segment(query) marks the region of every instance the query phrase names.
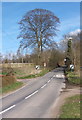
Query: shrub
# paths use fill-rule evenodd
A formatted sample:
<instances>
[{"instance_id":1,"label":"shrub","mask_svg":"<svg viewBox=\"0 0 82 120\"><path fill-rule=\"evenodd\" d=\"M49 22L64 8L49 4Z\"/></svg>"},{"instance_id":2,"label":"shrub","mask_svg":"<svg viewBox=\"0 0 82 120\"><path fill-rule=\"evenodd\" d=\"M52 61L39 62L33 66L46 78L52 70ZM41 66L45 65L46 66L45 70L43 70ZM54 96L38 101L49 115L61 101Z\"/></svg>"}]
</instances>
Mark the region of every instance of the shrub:
<instances>
[{"instance_id":1,"label":"shrub","mask_svg":"<svg viewBox=\"0 0 82 120\"><path fill-rule=\"evenodd\" d=\"M0 86L0 87L4 87L12 84L16 82L16 78L15 78L13 69L10 67L5 67L7 68L3 67L2 70L2 75L3 73L2 80L2 86Z\"/></svg>"}]
</instances>

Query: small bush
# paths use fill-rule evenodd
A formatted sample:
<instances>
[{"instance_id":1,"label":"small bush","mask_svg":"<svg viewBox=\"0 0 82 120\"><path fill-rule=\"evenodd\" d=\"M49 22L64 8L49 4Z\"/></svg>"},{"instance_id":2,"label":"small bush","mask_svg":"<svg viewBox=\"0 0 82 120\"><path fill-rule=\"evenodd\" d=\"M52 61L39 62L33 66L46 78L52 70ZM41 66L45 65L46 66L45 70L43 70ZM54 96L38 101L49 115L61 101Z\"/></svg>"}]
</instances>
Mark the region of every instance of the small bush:
<instances>
[{"instance_id":1,"label":"small bush","mask_svg":"<svg viewBox=\"0 0 82 120\"><path fill-rule=\"evenodd\" d=\"M3 67L2 70L2 75L3 73L2 80L2 85L0 87L4 87L12 84L16 82L16 79L15 78L13 69L10 67Z\"/></svg>"},{"instance_id":2,"label":"small bush","mask_svg":"<svg viewBox=\"0 0 82 120\"><path fill-rule=\"evenodd\" d=\"M8 85L10 85L16 82L15 76L2 76L2 87L4 87Z\"/></svg>"}]
</instances>

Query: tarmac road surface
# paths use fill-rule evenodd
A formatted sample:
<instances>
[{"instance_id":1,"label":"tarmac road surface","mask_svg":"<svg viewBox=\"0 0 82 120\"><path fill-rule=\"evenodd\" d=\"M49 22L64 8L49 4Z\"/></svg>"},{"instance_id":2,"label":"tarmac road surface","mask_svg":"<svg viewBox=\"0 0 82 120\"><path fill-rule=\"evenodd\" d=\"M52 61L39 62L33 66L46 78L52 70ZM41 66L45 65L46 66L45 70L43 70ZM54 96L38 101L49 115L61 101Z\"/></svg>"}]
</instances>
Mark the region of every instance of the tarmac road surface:
<instances>
[{"instance_id":1,"label":"tarmac road surface","mask_svg":"<svg viewBox=\"0 0 82 120\"><path fill-rule=\"evenodd\" d=\"M42 77L39 78L31 82L22 88L11 94L7 96L2 98L2 110L0 110L0 114L2 117L3 118L44 118L44 115L46 118L49 117L49 113L47 117L47 113L50 109L53 104L56 100L60 94L61 89L65 87L65 79L63 70L64 68L60 67L62 68L58 68L48 73ZM0 100L1 102L1 98Z\"/></svg>"}]
</instances>

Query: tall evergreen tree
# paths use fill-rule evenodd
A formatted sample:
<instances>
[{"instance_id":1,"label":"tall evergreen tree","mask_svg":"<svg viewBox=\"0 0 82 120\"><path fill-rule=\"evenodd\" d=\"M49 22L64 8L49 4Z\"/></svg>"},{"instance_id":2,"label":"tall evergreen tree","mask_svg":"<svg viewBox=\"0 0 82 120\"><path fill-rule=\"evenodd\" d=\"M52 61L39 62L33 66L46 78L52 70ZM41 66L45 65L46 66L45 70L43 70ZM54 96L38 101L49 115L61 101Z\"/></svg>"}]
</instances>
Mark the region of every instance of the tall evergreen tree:
<instances>
[{"instance_id":1,"label":"tall evergreen tree","mask_svg":"<svg viewBox=\"0 0 82 120\"><path fill-rule=\"evenodd\" d=\"M73 62L72 49L72 41L73 40L69 39L67 45L67 53L66 57L67 61L66 59L66 64L69 68L69 65Z\"/></svg>"}]
</instances>

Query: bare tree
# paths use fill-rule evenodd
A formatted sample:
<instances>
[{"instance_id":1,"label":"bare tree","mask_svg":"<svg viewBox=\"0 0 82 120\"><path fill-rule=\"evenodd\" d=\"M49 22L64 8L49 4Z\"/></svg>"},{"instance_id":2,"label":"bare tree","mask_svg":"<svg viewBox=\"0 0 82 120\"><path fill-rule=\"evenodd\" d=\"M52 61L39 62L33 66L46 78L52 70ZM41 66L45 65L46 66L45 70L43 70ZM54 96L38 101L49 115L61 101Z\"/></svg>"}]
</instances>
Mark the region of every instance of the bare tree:
<instances>
[{"instance_id":1,"label":"bare tree","mask_svg":"<svg viewBox=\"0 0 82 120\"><path fill-rule=\"evenodd\" d=\"M59 23L59 18L52 13L51 11L44 9L35 9L33 10L32 10L26 13L24 17L23 15L23 17L19 23L20 27L20 36L19 34L18 38L21 38L20 44L20 48L23 47L23 49L29 47L34 48L34 47L38 48L38 53L40 53L41 52L42 54L43 48L48 47L52 47L50 46L55 45L55 41L54 41L53 37L56 36L57 28L60 22Z\"/></svg>"}]
</instances>

